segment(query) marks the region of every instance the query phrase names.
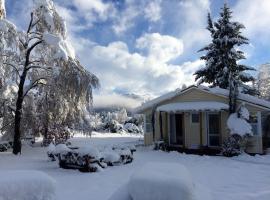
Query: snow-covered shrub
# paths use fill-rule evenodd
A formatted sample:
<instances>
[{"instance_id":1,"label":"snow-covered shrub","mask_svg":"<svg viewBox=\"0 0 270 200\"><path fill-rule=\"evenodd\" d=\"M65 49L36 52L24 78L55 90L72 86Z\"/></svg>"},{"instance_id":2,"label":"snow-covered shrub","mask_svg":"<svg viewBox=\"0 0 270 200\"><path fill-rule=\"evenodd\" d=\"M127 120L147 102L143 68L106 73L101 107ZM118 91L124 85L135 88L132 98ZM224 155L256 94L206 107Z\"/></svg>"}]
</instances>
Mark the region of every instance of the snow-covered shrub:
<instances>
[{"instance_id":1,"label":"snow-covered shrub","mask_svg":"<svg viewBox=\"0 0 270 200\"><path fill-rule=\"evenodd\" d=\"M46 174L42 172L31 170L21 170L17 171L13 170L9 171L0 172L0 199L3 200L52 200L56 199L55 196L55 183L53 179Z\"/></svg>"},{"instance_id":2,"label":"snow-covered shrub","mask_svg":"<svg viewBox=\"0 0 270 200\"><path fill-rule=\"evenodd\" d=\"M121 160L120 162L121 157L120 157L119 153L118 153L114 151L106 151L102 153L102 156L104 160L104 162L108 164L108 166L112 166L120 164Z\"/></svg>"},{"instance_id":3,"label":"snow-covered shrub","mask_svg":"<svg viewBox=\"0 0 270 200\"><path fill-rule=\"evenodd\" d=\"M133 160L133 153L137 149L133 146L112 146L106 148L102 151L92 146L84 146L77 149L72 149L64 144L59 144L55 146L52 144L50 144L47 151L48 158L52 161L59 160L59 167L67 169L78 169L83 172L93 172L100 171L108 166L111 166L131 163Z\"/></svg>"},{"instance_id":4,"label":"snow-covered shrub","mask_svg":"<svg viewBox=\"0 0 270 200\"><path fill-rule=\"evenodd\" d=\"M52 143L56 144L64 144L67 140L71 138L72 134L70 130L66 127L57 127L53 128L50 128L47 133L46 137L43 140L42 146L47 146Z\"/></svg>"},{"instance_id":5,"label":"snow-covered shrub","mask_svg":"<svg viewBox=\"0 0 270 200\"><path fill-rule=\"evenodd\" d=\"M55 150L56 148L54 144L52 143L51 142L47 149L47 155L49 159L49 160L54 161L56 160L55 155Z\"/></svg>"},{"instance_id":6,"label":"snow-covered shrub","mask_svg":"<svg viewBox=\"0 0 270 200\"><path fill-rule=\"evenodd\" d=\"M117 121L112 119L113 120L108 121L104 126L104 129L107 130L112 133L118 133L123 131L123 125L118 123Z\"/></svg>"},{"instance_id":7,"label":"snow-covered shrub","mask_svg":"<svg viewBox=\"0 0 270 200\"><path fill-rule=\"evenodd\" d=\"M127 123L132 123L136 125L137 126L138 126L142 125L143 121L143 116L141 115L135 115L129 118L129 119L124 122Z\"/></svg>"},{"instance_id":8,"label":"snow-covered shrub","mask_svg":"<svg viewBox=\"0 0 270 200\"><path fill-rule=\"evenodd\" d=\"M225 156L235 156L240 154L244 151L245 151L249 144L249 137L253 135L251 126L248 122L249 118L249 112L243 103L242 103L236 113L232 113L229 117L227 121L227 125L230 132L230 134L227 140L225 140L222 146L222 154Z\"/></svg>"},{"instance_id":9,"label":"snow-covered shrub","mask_svg":"<svg viewBox=\"0 0 270 200\"><path fill-rule=\"evenodd\" d=\"M139 127L132 123L126 123L124 126L124 128L127 132L132 133L141 133L141 129Z\"/></svg>"}]
</instances>

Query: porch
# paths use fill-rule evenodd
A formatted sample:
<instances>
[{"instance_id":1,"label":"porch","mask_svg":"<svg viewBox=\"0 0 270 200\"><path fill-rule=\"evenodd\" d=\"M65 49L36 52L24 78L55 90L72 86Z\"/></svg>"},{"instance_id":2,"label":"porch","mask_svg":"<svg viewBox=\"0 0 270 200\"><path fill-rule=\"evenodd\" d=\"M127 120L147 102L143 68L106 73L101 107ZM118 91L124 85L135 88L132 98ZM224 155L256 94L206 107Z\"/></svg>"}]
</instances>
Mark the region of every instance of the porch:
<instances>
[{"instance_id":1,"label":"porch","mask_svg":"<svg viewBox=\"0 0 270 200\"><path fill-rule=\"evenodd\" d=\"M155 123L156 128L154 137L156 142L158 138L165 141L168 146L169 150L177 150L181 152L203 154L216 154L219 150L223 140L227 137L226 125L226 121L228 117L228 105L223 103L215 102L184 102L182 103L175 103L163 105L157 108Z\"/></svg>"}]
</instances>

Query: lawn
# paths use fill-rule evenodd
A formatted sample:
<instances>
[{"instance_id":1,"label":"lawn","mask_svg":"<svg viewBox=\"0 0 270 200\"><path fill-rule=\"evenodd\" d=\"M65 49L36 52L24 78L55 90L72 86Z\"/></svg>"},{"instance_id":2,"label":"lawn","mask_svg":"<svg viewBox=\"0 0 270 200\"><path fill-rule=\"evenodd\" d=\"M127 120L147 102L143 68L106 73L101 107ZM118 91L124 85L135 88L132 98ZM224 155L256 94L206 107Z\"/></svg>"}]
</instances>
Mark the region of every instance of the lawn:
<instances>
[{"instance_id":1,"label":"lawn","mask_svg":"<svg viewBox=\"0 0 270 200\"><path fill-rule=\"evenodd\" d=\"M206 156L188 155L172 152L168 153L159 151L154 151L149 148L143 147L139 147L135 155L135 159L133 163L127 165L110 167L101 172L93 173L81 173L75 170L68 170L60 169L56 162L49 162L46 155L46 149L39 147L30 147L24 146L23 151L21 156L13 156L10 152L0 153L0 171L21 169L32 170L38 170L44 172L53 178L56 182L57 200L92 199L96 199L105 200L120 187L128 181L130 176L137 170L143 167L146 162L178 163L184 165L190 172L194 181L202 185L209 190L212 199L227 200L270 200L270 156L264 156L250 157L246 155L235 158L215 157ZM128 137L99 135L92 138L76 138L72 141L78 145L102 145L122 143L137 143L139 137Z\"/></svg>"}]
</instances>

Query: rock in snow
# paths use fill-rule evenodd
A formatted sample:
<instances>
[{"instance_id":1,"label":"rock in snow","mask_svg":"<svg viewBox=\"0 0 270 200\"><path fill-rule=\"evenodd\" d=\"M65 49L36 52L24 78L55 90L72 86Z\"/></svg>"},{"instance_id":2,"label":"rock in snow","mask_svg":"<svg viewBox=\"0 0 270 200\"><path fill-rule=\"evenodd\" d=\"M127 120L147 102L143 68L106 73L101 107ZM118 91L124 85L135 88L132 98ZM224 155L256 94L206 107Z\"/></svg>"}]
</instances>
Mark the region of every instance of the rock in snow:
<instances>
[{"instance_id":1,"label":"rock in snow","mask_svg":"<svg viewBox=\"0 0 270 200\"><path fill-rule=\"evenodd\" d=\"M15 170L11 171L4 171L0 172L0 199L3 200L55 200L55 184L53 179L47 175L45 173L33 170Z\"/></svg>"}]
</instances>

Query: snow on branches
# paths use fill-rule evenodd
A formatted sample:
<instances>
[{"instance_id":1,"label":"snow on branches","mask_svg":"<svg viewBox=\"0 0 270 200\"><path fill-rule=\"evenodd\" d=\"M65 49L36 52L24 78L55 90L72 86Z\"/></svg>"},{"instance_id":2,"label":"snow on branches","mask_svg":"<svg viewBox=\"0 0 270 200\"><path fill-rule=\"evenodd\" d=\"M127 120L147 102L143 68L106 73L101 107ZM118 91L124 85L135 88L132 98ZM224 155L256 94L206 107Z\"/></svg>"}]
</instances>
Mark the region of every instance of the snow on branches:
<instances>
[{"instance_id":1,"label":"snow on branches","mask_svg":"<svg viewBox=\"0 0 270 200\"><path fill-rule=\"evenodd\" d=\"M245 59L244 53L238 49L240 45L248 44L248 39L242 35L241 30L245 28L241 23L232 21L232 12L228 6L225 3L224 6L221 10L219 19L215 22L212 21L210 14L208 14L208 24L207 28L211 34L212 40L210 44L200 50L207 53L200 58L206 62L205 67L195 72L196 79L199 84L204 83L208 83L214 87L218 86L218 87L226 89L230 89L231 94L230 97L230 113L235 112L236 108L235 100L238 94L238 88L241 87L244 93L249 93L255 94L254 88L252 88L246 84L255 80L253 76L252 76L245 72L249 70L254 70L254 68L238 63L243 59Z\"/></svg>"},{"instance_id":2,"label":"snow on branches","mask_svg":"<svg viewBox=\"0 0 270 200\"><path fill-rule=\"evenodd\" d=\"M14 116L20 115L23 122L22 133L30 132L46 136L49 129L59 127L62 131L63 127L77 128L89 131L90 127L89 117L92 103L92 88L99 87L99 81L97 77L85 69L76 58L74 50L67 40L67 32L65 23L56 10L52 0L35 0L30 22L26 31L20 31L11 23L7 20L0 18L0 76L1 113L11 113L3 117L10 120L6 123L11 126L3 132L10 137L12 137L12 127L14 123ZM17 94L14 95L9 88L15 88L8 85L15 85L18 87ZM6 112L7 105L10 111Z\"/></svg>"}]
</instances>

